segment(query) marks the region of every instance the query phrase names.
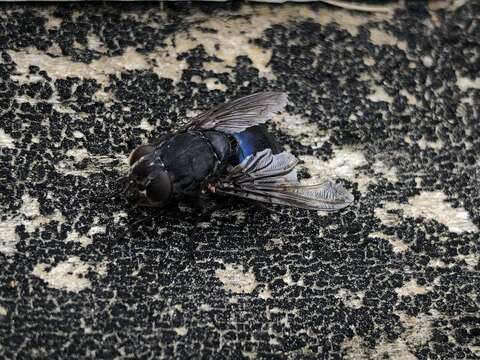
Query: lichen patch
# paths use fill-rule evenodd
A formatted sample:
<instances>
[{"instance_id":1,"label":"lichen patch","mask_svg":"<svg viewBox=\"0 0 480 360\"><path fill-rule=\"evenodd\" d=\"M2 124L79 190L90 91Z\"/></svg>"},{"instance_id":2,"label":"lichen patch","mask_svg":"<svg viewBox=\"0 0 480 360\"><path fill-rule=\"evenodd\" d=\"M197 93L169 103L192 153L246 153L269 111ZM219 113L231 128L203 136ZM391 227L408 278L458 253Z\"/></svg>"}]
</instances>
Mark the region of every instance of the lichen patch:
<instances>
[{"instance_id":1,"label":"lichen patch","mask_svg":"<svg viewBox=\"0 0 480 360\"><path fill-rule=\"evenodd\" d=\"M350 360L367 360L371 359L367 353L365 348L362 342L362 338L358 336L355 336L350 339L342 343L341 346L342 349L345 354L345 359Z\"/></svg>"},{"instance_id":2,"label":"lichen patch","mask_svg":"<svg viewBox=\"0 0 480 360\"><path fill-rule=\"evenodd\" d=\"M418 102L416 96L412 94L405 89L401 89L403 90L400 90L400 94L406 97L407 101L409 105L418 105Z\"/></svg>"},{"instance_id":3,"label":"lichen patch","mask_svg":"<svg viewBox=\"0 0 480 360\"><path fill-rule=\"evenodd\" d=\"M376 174L378 174L388 180L392 182L397 182L398 180L398 171L396 167L388 164L381 160L378 159L373 163L372 168Z\"/></svg>"}]
</instances>

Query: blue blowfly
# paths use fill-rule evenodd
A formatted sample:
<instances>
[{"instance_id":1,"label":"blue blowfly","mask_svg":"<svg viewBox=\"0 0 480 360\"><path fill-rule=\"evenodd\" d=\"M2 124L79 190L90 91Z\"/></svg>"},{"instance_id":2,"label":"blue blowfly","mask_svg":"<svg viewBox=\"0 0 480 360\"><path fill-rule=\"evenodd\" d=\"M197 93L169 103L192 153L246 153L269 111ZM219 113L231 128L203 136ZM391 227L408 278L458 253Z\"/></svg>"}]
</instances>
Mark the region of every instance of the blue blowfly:
<instances>
[{"instance_id":1,"label":"blue blowfly","mask_svg":"<svg viewBox=\"0 0 480 360\"><path fill-rule=\"evenodd\" d=\"M287 103L287 94L280 92L260 92L225 103L202 113L173 130L159 141L141 145L132 152L129 159L130 168L125 189L136 192L139 205L155 207L165 207L172 199L184 196L201 196L208 193L234 196L271 204L284 205L313 210L332 211L341 209L352 203L354 198L344 187L331 181L327 181L313 185L302 185L297 178L296 166L299 160L291 154L281 150L263 124L274 115L283 110Z\"/></svg>"}]
</instances>

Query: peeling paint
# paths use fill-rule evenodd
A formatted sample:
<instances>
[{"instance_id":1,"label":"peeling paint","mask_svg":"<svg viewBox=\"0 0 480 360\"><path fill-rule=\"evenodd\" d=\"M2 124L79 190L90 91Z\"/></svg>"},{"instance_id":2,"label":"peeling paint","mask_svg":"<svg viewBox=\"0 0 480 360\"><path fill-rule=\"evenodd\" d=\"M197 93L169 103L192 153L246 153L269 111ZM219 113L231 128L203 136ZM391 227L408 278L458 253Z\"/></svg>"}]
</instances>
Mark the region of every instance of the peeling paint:
<instances>
[{"instance_id":1,"label":"peeling paint","mask_svg":"<svg viewBox=\"0 0 480 360\"><path fill-rule=\"evenodd\" d=\"M122 72L130 70L139 70L150 69L160 77L169 78L178 81L181 76L183 71L187 66L185 62L179 61L174 57L169 48L158 50L152 53L146 54L142 54L138 52L133 48L126 48L122 55L109 57L104 55L99 60L94 60L89 64L79 62L75 62L65 57L54 57L34 48L29 48L19 51L12 50L9 53L15 63L16 63L18 72L22 74L28 74L28 68L31 64L35 64L43 70L47 71L50 77L55 79L69 77L91 78L96 80L101 84L107 84L109 79L109 75L114 74L118 75ZM152 61L154 58L159 65L155 66ZM16 78L22 81L21 75ZM171 50L175 48L169 46Z\"/></svg>"},{"instance_id":2,"label":"peeling paint","mask_svg":"<svg viewBox=\"0 0 480 360\"><path fill-rule=\"evenodd\" d=\"M456 233L469 232L478 232L477 226L473 224L467 211L461 207L453 208L447 201L446 195L440 191L428 192L424 191L418 195L410 198L408 204L400 204L393 202L388 202L383 205L383 208L376 208L375 211L377 217L386 225L392 225L398 222L398 217L393 214L388 214L386 210L403 210L405 217L422 217L434 220L447 226L449 230Z\"/></svg>"},{"instance_id":3,"label":"peeling paint","mask_svg":"<svg viewBox=\"0 0 480 360\"><path fill-rule=\"evenodd\" d=\"M112 154L107 156L103 155L92 155L84 148L77 148L79 149L68 150L66 153L66 159L61 161L57 166L56 170L64 175L87 176L91 174L101 172L106 167L110 167L115 163L115 169L124 173L128 172L128 156L120 153ZM75 165L85 160L86 158L89 164L86 168L78 169Z\"/></svg>"},{"instance_id":4,"label":"peeling paint","mask_svg":"<svg viewBox=\"0 0 480 360\"><path fill-rule=\"evenodd\" d=\"M405 41L401 41L393 35L390 33L386 31L382 31L378 29L370 29L370 38L373 44L378 45L386 45L397 46L399 49L404 50L406 49L406 43Z\"/></svg>"},{"instance_id":5,"label":"peeling paint","mask_svg":"<svg viewBox=\"0 0 480 360\"><path fill-rule=\"evenodd\" d=\"M15 148L14 143L14 139L9 135L1 128L0 129L0 148Z\"/></svg>"},{"instance_id":6,"label":"peeling paint","mask_svg":"<svg viewBox=\"0 0 480 360\"><path fill-rule=\"evenodd\" d=\"M73 231L68 233L66 241L78 242L79 243L83 246L86 246L91 244L92 243L92 239L89 237L84 235L80 235L77 231Z\"/></svg>"},{"instance_id":7,"label":"peeling paint","mask_svg":"<svg viewBox=\"0 0 480 360\"><path fill-rule=\"evenodd\" d=\"M346 305L349 307L354 308L358 308L362 307L363 303L363 299L365 295L364 292L357 292L353 293L345 289L340 289L336 295L337 298L341 299L344 303Z\"/></svg>"},{"instance_id":8,"label":"peeling paint","mask_svg":"<svg viewBox=\"0 0 480 360\"><path fill-rule=\"evenodd\" d=\"M186 327L177 327L172 329L180 336L185 336L188 332L188 328Z\"/></svg>"},{"instance_id":9,"label":"peeling paint","mask_svg":"<svg viewBox=\"0 0 480 360\"><path fill-rule=\"evenodd\" d=\"M354 181L357 175L356 168L367 164L366 158L362 152L349 148L338 148L334 152L333 158L327 161L323 161L312 156L306 155L299 158L306 163L307 168L314 174L318 176L345 178Z\"/></svg>"},{"instance_id":10,"label":"peeling paint","mask_svg":"<svg viewBox=\"0 0 480 360\"><path fill-rule=\"evenodd\" d=\"M432 290L431 289L431 288L427 286L422 286L417 284L417 282L413 279L408 282L403 284L403 286L399 288L395 289L395 290L399 296L413 296L421 294L424 294Z\"/></svg>"},{"instance_id":11,"label":"peeling paint","mask_svg":"<svg viewBox=\"0 0 480 360\"><path fill-rule=\"evenodd\" d=\"M225 264L225 269L217 269L215 273L218 279L222 282L225 289L234 293L252 293L255 288L256 288L257 284L254 274L251 272L245 272L242 265L230 264Z\"/></svg>"},{"instance_id":12,"label":"peeling paint","mask_svg":"<svg viewBox=\"0 0 480 360\"><path fill-rule=\"evenodd\" d=\"M106 264L89 264L79 259L79 257L75 256L65 261L60 263L53 267L48 264L37 264L34 268L32 274L38 277L44 281L52 288L74 292L78 292L90 287L91 283L85 276L89 271L93 271L101 275L104 275L106 271Z\"/></svg>"},{"instance_id":13,"label":"peeling paint","mask_svg":"<svg viewBox=\"0 0 480 360\"><path fill-rule=\"evenodd\" d=\"M457 74L457 85L460 89L462 91L466 91L469 89L480 89L480 78L473 79L465 77L459 76Z\"/></svg>"},{"instance_id":14,"label":"peeling paint","mask_svg":"<svg viewBox=\"0 0 480 360\"><path fill-rule=\"evenodd\" d=\"M366 159L363 153L351 148L346 147L342 148L338 148L334 150L333 158L327 161L324 161L314 156L308 155L303 155L298 157L305 163L304 165L308 170L312 177L302 182L307 183L317 183L329 179L345 179L354 182L358 182L359 186L361 192L365 192L369 184L375 180L372 178L356 170L357 168L368 164Z\"/></svg>"},{"instance_id":15,"label":"peeling paint","mask_svg":"<svg viewBox=\"0 0 480 360\"><path fill-rule=\"evenodd\" d=\"M22 206L20 209L20 211L24 216L29 217L36 217L40 215L40 210L39 208L40 206L37 199L35 198L30 197L27 193L22 196Z\"/></svg>"},{"instance_id":16,"label":"peeling paint","mask_svg":"<svg viewBox=\"0 0 480 360\"><path fill-rule=\"evenodd\" d=\"M264 300L270 299L272 298L272 294L268 287L266 287L259 292L259 297Z\"/></svg>"},{"instance_id":17,"label":"peeling paint","mask_svg":"<svg viewBox=\"0 0 480 360\"><path fill-rule=\"evenodd\" d=\"M374 102L380 102L393 103L393 97L390 96L385 90L382 86L376 85L371 85L371 89L374 91L366 97L370 100Z\"/></svg>"},{"instance_id":18,"label":"peeling paint","mask_svg":"<svg viewBox=\"0 0 480 360\"><path fill-rule=\"evenodd\" d=\"M369 237L374 238L380 238L386 240L392 245L393 251L393 252L398 253L404 252L405 251L409 249L408 245L403 242L397 237L393 235L388 235L381 232L374 232L370 234L369 233Z\"/></svg>"},{"instance_id":19,"label":"peeling paint","mask_svg":"<svg viewBox=\"0 0 480 360\"><path fill-rule=\"evenodd\" d=\"M13 255L16 250L16 245L19 239L17 233L16 235L15 229L18 223L15 219L8 219L6 220L0 221L0 253L7 255Z\"/></svg>"},{"instance_id":20,"label":"peeling paint","mask_svg":"<svg viewBox=\"0 0 480 360\"><path fill-rule=\"evenodd\" d=\"M330 134L327 132L321 132L317 124L309 121L308 116L286 114L283 116L276 116L271 120L282 132L297 139L302 145L317 148L323 144L329 138Z\"/></svg>"}]
</instances>

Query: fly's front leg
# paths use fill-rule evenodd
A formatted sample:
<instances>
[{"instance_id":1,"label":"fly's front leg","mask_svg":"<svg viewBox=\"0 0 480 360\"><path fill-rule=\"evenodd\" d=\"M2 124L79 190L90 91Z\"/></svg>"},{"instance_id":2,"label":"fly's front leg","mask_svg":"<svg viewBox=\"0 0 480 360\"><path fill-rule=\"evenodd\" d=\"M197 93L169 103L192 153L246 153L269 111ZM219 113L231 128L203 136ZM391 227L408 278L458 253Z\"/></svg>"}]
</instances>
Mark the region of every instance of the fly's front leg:
<instances>
[{"instance_id":1,"label":"fly's front leg","mask_svg":"<svg viewBox=\"0 0 480 360\"><path fill-rule=\"evenodd\" d=\"M160 203L153 202L144 195L146 194L140 193L136 196L138 196L138 198L136 201L136 202L138 206L149 207L159 207L160 205Z\"/></svg>"},{"instance_id":2,"label":"fly's front leg","mask_svg":"<svg viewBox=\"0 0 480 360\"><path fill-rule=\"evenodd\" d=\"M201 223L209 223L212 213L218 209L218 205L211 196L207 193L199 192L191 195L186 198L189 203L192 207L194 211L194 215L192 225L192 233L189 239L189 245L190 260L195 264L195 254L197 247L196 236L199 227Z\"/></svg>"},{"instance_id":3,"label":"fly's front leg","mask_svg":"<svg viewBox=\"0 0 480 360\"><path fill-rule=\"evenodd\" d=\"M189 194L183 197L186 204L191 209L193 213L198 214L198 218L200 219L204 217L209 215L218 208L217 203L206 194L198 193L194 194Z\"/></svg>"}]
</instances>

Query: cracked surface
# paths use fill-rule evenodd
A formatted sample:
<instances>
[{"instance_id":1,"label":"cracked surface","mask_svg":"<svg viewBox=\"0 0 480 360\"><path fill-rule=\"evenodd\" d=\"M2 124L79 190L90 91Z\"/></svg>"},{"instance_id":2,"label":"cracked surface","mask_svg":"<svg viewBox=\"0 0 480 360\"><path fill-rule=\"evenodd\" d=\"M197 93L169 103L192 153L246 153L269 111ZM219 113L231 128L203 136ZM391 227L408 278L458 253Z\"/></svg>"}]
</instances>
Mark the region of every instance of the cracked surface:
<instances>
[{"instance_id":1,"label":"cracked surface","mask_svg":"<svg viewBox=\"0 0 480 360\"><path fill-rule=\"evenodd\" d=\"M281 6L229 4L135 4L0 5L0 208L0 358L236 358L455 359L480 358L480 232L480 140L479 112L480 98L480 6L473 1L434 12L418 1L385 15L350 12L323 5L291 4ZM293 209L272 212L243 201L217 198L212 215L200 217L186 203L161 215L153 209L140 209L121 199L103 200L98 197L115 188L115 180L125 171L128 154L137 145L162 134L181 118L233 97L267 89L287 91L291 102L286 112L271 121L272 133L302 161L302 179L335 177L353 191L357 201L344 211L328 215ZM147 215L151 220L137 227L128 225Z\"/></svg>"}]
</instances>

